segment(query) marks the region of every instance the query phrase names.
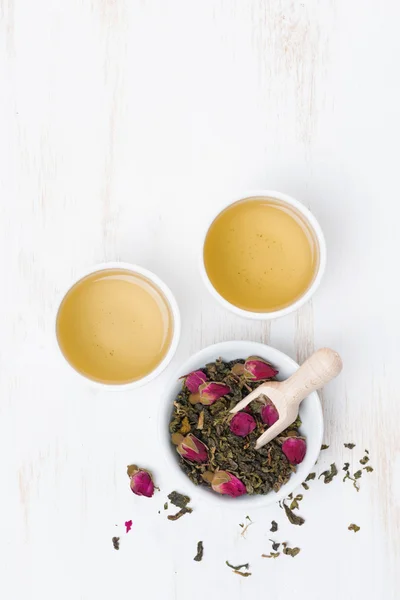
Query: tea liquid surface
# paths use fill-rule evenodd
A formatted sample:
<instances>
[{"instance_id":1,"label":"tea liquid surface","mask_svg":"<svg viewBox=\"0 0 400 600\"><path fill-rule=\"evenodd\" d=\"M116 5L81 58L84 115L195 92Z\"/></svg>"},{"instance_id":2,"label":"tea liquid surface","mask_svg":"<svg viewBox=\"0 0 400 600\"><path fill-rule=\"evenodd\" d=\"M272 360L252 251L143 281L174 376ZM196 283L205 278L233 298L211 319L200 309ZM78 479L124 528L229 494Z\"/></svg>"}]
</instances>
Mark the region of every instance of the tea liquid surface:
<instances>
[{"instance_id":1,"label":"tea liquid surface","mask_svg":"<svg viewBox=\"0 0 400 600\"><path fill-rule=\"evenodd\" d=\"M160 364L167 353L171 342L173 326L172 314L167 300L158 288L146 278L123 269L109 269L94 273L78 281L69 291L61 304L57 318L57 336L60 347L66 359L78 371L93 380L109 384L119 384L131 382L144 377L152 371Z\"/></svg>"},{"instance_id":2,"label":"tea liquid surface","mask_svg":"<svg viewBox=\"0 0 400 600\"><path fill-rule=\"evenodd\" d=\"M289 206L267 198L259 199L255 198L240 201L232 205L219 214L210 227L204 245L204 259L206 271L211 282L221 296L237 307L256 312L269 312L286 307L302 296L312 283L318 264L318 254L314 237L307 224L297 212Z\"/></svg>"}]
</instances>

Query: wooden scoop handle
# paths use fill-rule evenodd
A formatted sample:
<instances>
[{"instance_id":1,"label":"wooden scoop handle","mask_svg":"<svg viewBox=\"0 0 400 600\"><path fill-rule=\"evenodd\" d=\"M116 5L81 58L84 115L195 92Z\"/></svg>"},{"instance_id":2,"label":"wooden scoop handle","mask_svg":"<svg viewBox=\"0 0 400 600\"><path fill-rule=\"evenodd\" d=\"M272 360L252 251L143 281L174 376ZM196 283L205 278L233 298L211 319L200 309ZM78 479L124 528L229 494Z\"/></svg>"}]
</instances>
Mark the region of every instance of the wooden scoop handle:
<instances>
[{"instance_id":1,"label":"wooden scoop handle","mask_svg":"<svg viewBox=\"0 0 400 600\"><path fill-rule=\"evenodd\" d=\"M322 348L317 351L303 363L299 369L290 377L282 383L281 391L284 393L288 405L299 405L301 401L311 393L321 388L338 375L342 369L342 361L338 353L328 348Z\"/></svg>"}]
</instances>

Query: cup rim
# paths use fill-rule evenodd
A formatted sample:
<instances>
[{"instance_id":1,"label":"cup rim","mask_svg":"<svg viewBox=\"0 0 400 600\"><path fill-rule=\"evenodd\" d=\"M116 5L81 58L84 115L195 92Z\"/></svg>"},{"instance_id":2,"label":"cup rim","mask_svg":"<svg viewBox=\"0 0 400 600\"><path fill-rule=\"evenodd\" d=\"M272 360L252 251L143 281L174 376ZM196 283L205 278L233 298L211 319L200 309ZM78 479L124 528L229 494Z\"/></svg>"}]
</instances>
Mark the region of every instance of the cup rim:
<instances>
[{"instance_id":1,"label":"cup rim","mask_svg":"<svg viewBox=\"0 0 400 600\"><path fill-rule=\"evenodd\" d=\"M164 464L172 481L184 489L190 488L189 494L195 501L204 502L222 508L238 509L266 507L275 504L284 499L298 488L312 470L319 456L324 432L324 423L322 407L318 393L314 391L308 396L307 400L312 406L314 420L312 438L307 438L307 453L303 462L297 466L297 470L281 488L278 492L270 492L264 495L244 495L234 499L227 496L214 493L202 486L195 486L181 468L172 447L169 432L169 424L172 407L174 389L179 385L179 381L183 374L199 368L211 359L219 356L224 357L225 353L234 352L239 354L248 351L253 354L275 362L281 369L283 364L294 372L299 368L299 364L284 352L270 345L248 340L233 340L212 344L204 347L186 358L168 381L159 405L158 414L158 433L163 449Z\"/></svg>"},{"instance_id":2,"label":"cup rim","mask_svg":"<svg viewBox=\"0 0 400 600\"><path fill-rule=\"evenodd\" d=\"M136 389L148 383L157 377L168 365L171 361L177 349L179 343L181 331L181 320L179 307L175 298L171 290L165 282L157 275L151 271L138 265L122 261L110 261L97 264L80 271L78 276L60 293L56 308L55 315L53 319L55 343L58 349L58 354L62 357L62 361L72 372L91 386L98 389L105 389L111 391L123 391ZM155 369L142 378L135 381L118 384L114 383L110 384L96 381L78 371L67 359L62 351L58 340L57 331L57 319L62 302L72 287L88 275L110 269L123 269L142 276L146 278L158 288L164 295L170 307L173 320L173 332L171 342L168 350L164 358Z\"/></svg>"},{"instance_id":3,"label":"cup rim","mask_svg":"<svg viewBox=\"0 0 400 600\"><path fill-rule=\"evenodd\" d=\"M207 289L219 302L226 309L242 317L258 320L270 320L285 316L295 311L307 302L312 296L320 285L326 266L326 243L324 235L318 221L307 207L299 201L287 194L272 190L250 190L235 197L215 212L209 221L202 237L201 253L200 260L200 270L203 281ZM281 309L268 312L260 312L252 311L240 308L228 301L216 290L208 276L204 262L204 248L206 237L211 226L214 221L222 212L235 203L256 197L263 197L282 201L295 208L304 218L314 233L318 245L319 253L319 264L313 280L310 286L303 295L288 306Z\"/></svg>"}]
</instances>

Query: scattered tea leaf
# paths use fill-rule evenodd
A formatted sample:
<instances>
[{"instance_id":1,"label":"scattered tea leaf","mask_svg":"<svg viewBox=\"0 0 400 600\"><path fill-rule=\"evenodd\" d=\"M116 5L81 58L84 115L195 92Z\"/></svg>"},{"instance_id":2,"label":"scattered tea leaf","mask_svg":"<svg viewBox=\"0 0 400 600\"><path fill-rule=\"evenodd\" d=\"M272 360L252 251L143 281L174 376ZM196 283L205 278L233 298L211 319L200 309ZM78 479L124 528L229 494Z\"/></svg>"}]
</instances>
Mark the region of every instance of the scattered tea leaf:
<instances>
[{"instance_id":1,"label":"scattered tea leaf","mask_svg":"<svg viewBox=\"0 0 400 600\"><path fill-rule=\"evenodd\" d=\"M306 482L312 480L314 480L316 476L316 474L317 473L313 472L311 473L307 476L305 480Z\"/></svg>"},{"instance_id":2,"label":"scattered tea leaf","mask_svg":"<svg viewBox=\"0 0 400 600\"><path fill-rule=\"evenodd\" d=\"M359 460L360 464L365 465L368 463L369 459L370 458L366 455L361 459Z\"/></svg>"},{"instance_id":3,"label":"scattered tea leaf","mask_svg":"<svg viewBox=\"0 0 400 600\"><path fill-rule=\"evenodd\" d=\"M330 483L333 479L338 473L335 463L331 463L330 470L326 470L320 474L319 478L324 477L324 483L326 484Z\"/></svg>"},{"instance_id":4,"label":"scattered tea leaf","mask_svg":"<svg viewBox=\"0 0 400 600\"><path fill-rule=\"evenodd\" d=\"M119 550L119 546L120 538L118 537L113 537L112 540L113 546L115 550Z\"/></svg>"},{"instance_id":5,"label":"scattered tea leaf","mask_svg":"<svg viewBox=\"0 0 400 600\"><path fill-rule=\"evenodd\" d=\"M300 516L293 513L291 509L286 505L284 501L282 503L289 521L294 525L298 525L300 526L304 524L305 520L305 519Z\"/></svg>"},{"instance_id":6,"label":"scattered tea leaf","mask_svg":"<svg viewBox=\"0 0 400 600\"><path fill-rule=\"evenodd\" d=\"M129 520L125 522L126 532L127 533L131 530L132 526L132 520Z\"/></svg>"},{"instance_id":7,"label":"scattered tea leaf","mask_svg":"<svg viewBox=\"0 0 400 600\"><path fill-rule=\"evenodd\" d=\"M271 552L271 553L267 555L268 554L262 554L261 557L266 558L276 558L280 556L280 552Z\"/></svg>"},{"instance_id":8,"label":"scattered tea leaf","mask_svg":"<svg viewBox=\"0 0 400 600\"><path fill-rule=\"evenodd\" d=\"M172 504L173 504L179 508L183 508L187 506L187 505L190 501L190 497L187 496L179 493L175 491L172 491L168 496L168 497Z\"/></svg>"},{"instance_id":9,"label":"scattered tea leaf","mask_svg":"<svg viewBox=\"0 0 400 600\"><path fill-rule=\"evenodd\" d=\"M277 551L279 548L281 544L277 542L274 542L272 539L268 540L272 543L272 547L273 551Z\"/></svg>"},{"instance_id":10,"label":"scattered tea leaf","mask_svg":"<svg viewBox=\"0 0 400 600\"><path fill-rule=\"evenodd\" d=\"M246 518L248 522L246 526L244 523L241 523L240 525L243 529L242 533L241 534L242 537L246 537L246 532L250 526L251 525L253 525L253 521L247 516Z\"/></svg>"},{"instance_id":11,"label":"scattered tea leaf","mask_svg":"<svg viewBox=\"0 0 400 600\"><path fill-rule=\"evenodd\" d=\"M350 463L346 462L344 465L342 470L344 471L348 471L350 466Z\"/></svg>"},{"instance_id":12,"label":"scattered tea leaf","mask_svg":"<svg viewBox=\"0 0 400 600\"><path fill-rule=\"evenodd\" d=\"M325 450L329 448L329 445L323 444L321 446L321 451Z\"/></svg>"},{"instance_id":13,"label":"scattered tea leaf","mask_svg":"<svg viewBox=\"0 0 400 600\"><path fill-rule=\"evenodd\" d=\"M204 551L203 542L201 541L200 540L197 544L197 553L193 560L199 562L202 560Z\"/></svg>"},{"instance_id":14,"label":"scattered tea leaf","mask_svg":"<svg viewBox=\"0 0 400 600\"><path fill-rule=\"evenodd\" d=\"M291 504L290 505L290 509L292 510L300 508L298 503L303 499L303 495L299 494L293 499L293 500Z\"/></svg>"},{"instance_id":15,"label":"scattered tea leaf","mask_svg":"<svg viewBox=\"0 0 400 600\"><path fill-rule=\"evenodd\" d=\"M248 572L243 572L236 570L232 571L236 574L237 574L243 577L248 577L252 575L252 573Z\"/></svg>"},{"instance_id":16,"label":"scattered tea leaf","mask_svg":"<svg viewBox=\"0 0 400 600\"><path fill-rule=\"evenodd\" d=\"M351 443L344 443L344 446L349 449L353 449L356 445L357 444Z\"/></svg>"},{"instance_id":17,"label":"scattered tea leaf","mask_svg":"<svg viewBox=\"0 0 400 600\"><path fill-rule=\"evenodd\" d=\"M365 466L367 467L364 467L364 471L365 470L369 473L373 472L374 468L373 470L373 467L369 466Z\"/></svg>"},{"instance_id":18,"label":"scattered tea leaf","mask_svg":"<svg viewBox=\"0 0 400 600\"><path fill-rule=\"evenodd\" d=\"M304 482L301 484L302 486L305 490L309 490L310 489L308 484Z\"/></svg>"},{"instance_id":19,"label":"scattered tea leaf","mask_svg":"<svg viewBox=\"0 0 400 600\"><path fill-rule=\"evenodd\" d=\"M235 571L240 571L238 570L244 569L249 570L249 563L241 564L242 565L233 566L227 559L226 561L226 565Z\"/></svg>"},{"instance_id":20,"label":"scattered tea leaf","mask_svg":"<svg viewBox=\"0 0 400 600\"><path fill-rule=\"evenodd\" d=\"M168 508L168 502L165 502L164 505L164 510L167 510Z\"/></svg>"},{"instance_id":21,"label":"scattered tea leaf","mask_svg":"<svg viewBox=\"0 0 400 600\"><path fill-rule=\"evenodd\" d=\"M271 523L271 527L270 530L271 532L275 532L278 531L278 526L277 522L273 520Z\"/></svg>"},{"instance_id":22,"label":"scattered tea leaf","mask_svg":"<svg viewBox=\"0 0 400 600\"><path fill-rule=\"evenodd\" d=\"M361 478L362 474L362 470L358 470L358 471L354 473L354 479L358 479Z\"/></svg>"},{"instance_id":23,"label":"scattered tea leaf","mask_svg":"<svg viewBox=\"0 0 400 600\"><path fill-rule=\"evenodd\" d=\"M363 451L367 454L369 454L369 451L366 449Z\"/></svg>"},{"instance_id":24,"label":"scattered tea leaf","mask_svg":"<svg viewBox=\"0 0 400 600\"><path fill-rule=\"evenodd\" d=\"M353 482L353 485L357 491L358 492L360 488L359 487L355 478L350 476L350 475L349 471L346 471L346 474L343 479L343 482L345 482L347 478Z\"/></svg>"},{"instance_id":25,"label":"scattered tea leaf","mask_svg":"<svg viewBox=\"0 0 400 600\"><path fill-rule=\"evenodd\" d=\"M288 555L294 557L298 555L300 553L301 549L297 547L291 548L286 545L285 546L283 550L283 554Z\"/></svg>"},{"instance_id":26,"label":"scattered tea leaf","mask_svg":"<svg viewBox=\"0 0 400 600\"><path fill-rule=\"evenodd\" d=\"M187 513L189 514L193 512L192 508L188 507L185 507L181 509L174 515L168 515L168 520L175 521L177 520Z\"/></svg>"},{"instance_id":27,"label":"scattered tea leaf","mask_svg":"<svg viewBox=\"0 0 400 600\"><path fill-rule=\"evenodd\" d=\"M359 531L360 529L361 528L357 525L353 523L349 525L348 528L350 531L354 531L355 533Z\"/></svg>"}]
</instances>

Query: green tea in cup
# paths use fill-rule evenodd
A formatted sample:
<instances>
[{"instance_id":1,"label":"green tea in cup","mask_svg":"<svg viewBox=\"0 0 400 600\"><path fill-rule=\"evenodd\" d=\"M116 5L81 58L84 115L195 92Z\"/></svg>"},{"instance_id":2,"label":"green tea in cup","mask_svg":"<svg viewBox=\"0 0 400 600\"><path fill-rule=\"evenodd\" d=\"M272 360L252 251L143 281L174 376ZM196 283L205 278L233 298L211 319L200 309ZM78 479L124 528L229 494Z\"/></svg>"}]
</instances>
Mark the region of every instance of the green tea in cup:
<instances>
[{"instance_id":1,"label":"green tea in cup","mask_svg":"<svg viewBox=\"0 0 400 600\"><path fill-rule=\"evenodd\" d=\"M315 234L301 212L289 204L273 198L263 197L255 197L238 201L230 205L217 216L211 224L205 237L203 258L205 270L209 281L217 293L234 307L255 313L267 313L281 310L293 304L305 294L314 281L319 264L319 252Z\"/></svg>"}]
</instances>

